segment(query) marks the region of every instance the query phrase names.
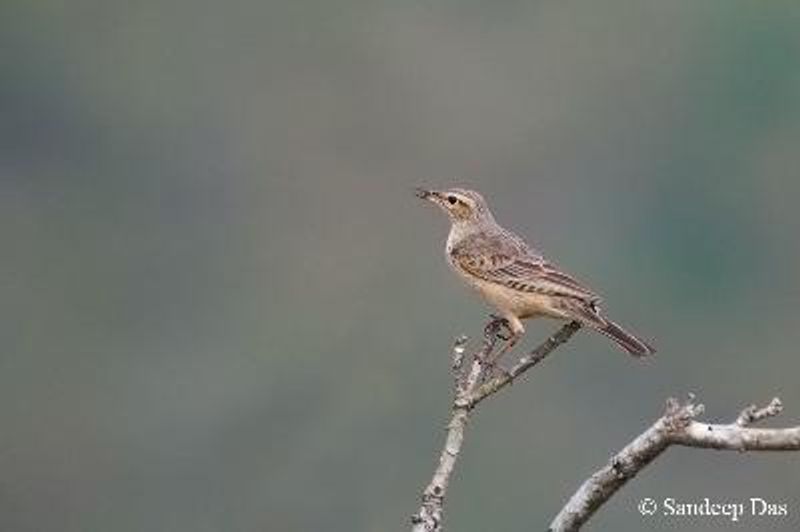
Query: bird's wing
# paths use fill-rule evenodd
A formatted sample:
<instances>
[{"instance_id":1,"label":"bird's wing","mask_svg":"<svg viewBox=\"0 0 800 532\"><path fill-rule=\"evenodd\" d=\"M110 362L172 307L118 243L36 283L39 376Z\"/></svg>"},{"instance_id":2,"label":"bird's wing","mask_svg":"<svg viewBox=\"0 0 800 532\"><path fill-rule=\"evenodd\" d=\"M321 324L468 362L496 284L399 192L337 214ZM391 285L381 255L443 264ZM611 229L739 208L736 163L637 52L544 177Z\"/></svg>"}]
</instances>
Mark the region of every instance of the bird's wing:
<instances>
[{"instance_id":1,"label":"bird's wing","mask_svg":"<svg viewBox=\"0 0 800 532\"><path fill-rule=\"evenodd\" d=\"M516 290L533 293L574 298L592 303L600 301L599 296L571 276L561 271L539 254L527 247L520 239L506 235L477 235L465 239L451 250L451 258L455 266L478 278Z\"/></svg>"}]
</instances>

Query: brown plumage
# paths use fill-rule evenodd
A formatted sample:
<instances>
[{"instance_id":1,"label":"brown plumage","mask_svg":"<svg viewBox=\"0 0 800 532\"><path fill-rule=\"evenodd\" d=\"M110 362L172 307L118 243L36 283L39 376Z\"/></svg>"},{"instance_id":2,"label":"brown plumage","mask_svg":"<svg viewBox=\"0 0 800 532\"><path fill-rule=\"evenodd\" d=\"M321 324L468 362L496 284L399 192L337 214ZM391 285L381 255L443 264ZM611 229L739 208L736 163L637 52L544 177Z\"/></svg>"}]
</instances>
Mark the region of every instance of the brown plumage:
<instances>
[{"instance_id":1,"label":"brown plumage","mask_svg":"<svg viewBox=\"0 0 800 532\"><path fill-rule=\"evenodd\" d=\"M609 337L623 350L637 357L655 353L654 348L601 315L599 307L600 297L576 279L557 268L518 236L497 224L482 196L476 192L463 189L453 189L445 191L431 191L419 189L417 195L438 204L450 217L452 224L446 247L447 261L457 274L484 297L506 320L513 334L511 345L525 332L521 320L542 316L567 320L575 320Z\"/></svg>"}]
</instances>

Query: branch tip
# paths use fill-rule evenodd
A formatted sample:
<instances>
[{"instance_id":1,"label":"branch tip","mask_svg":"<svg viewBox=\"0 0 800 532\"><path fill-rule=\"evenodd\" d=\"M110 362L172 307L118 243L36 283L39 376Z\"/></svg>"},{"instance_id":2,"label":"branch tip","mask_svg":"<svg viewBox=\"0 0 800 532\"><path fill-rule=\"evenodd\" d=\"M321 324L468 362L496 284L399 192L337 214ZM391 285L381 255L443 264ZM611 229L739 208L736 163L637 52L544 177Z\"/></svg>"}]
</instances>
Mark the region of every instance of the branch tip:
<instances>
[{"instance_id":1,"label":"branch tip","mask_svg":"<svg viewBox=\"0 0 800 532\"><path fill-rule=\"evenodd\" d=\"M452 365L451 367L454 372L458 372L462 368L464 360L464 354L466 350L466 346L468 341L468 337L464 335L460 335L454 342L453 349L453 354Z\"/></svg>"},{"instance_id":2,"label":"branch tip","mask_svg":"<svg viewBox=\"0 0 800 532\"><path fill-rule=\"evenodd\" d=\"M765 419L777 416L783 411L783 405L779 397L774 397L769 404L761 408L754 404L752 404L743 409L737 418L735 424L740 427L746 427Z\"/></svg>"}]
</instances>

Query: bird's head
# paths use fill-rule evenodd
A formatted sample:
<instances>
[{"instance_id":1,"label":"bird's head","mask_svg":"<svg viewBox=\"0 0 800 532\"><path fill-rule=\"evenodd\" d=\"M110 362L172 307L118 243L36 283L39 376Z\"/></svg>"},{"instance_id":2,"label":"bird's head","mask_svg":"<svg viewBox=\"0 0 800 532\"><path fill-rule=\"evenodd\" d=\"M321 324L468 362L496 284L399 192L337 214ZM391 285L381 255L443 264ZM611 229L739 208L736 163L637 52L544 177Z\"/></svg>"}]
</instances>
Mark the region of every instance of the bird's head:
<instances>
[{"instance_id":1,"label":"bird's head","mask_svg":"<svg viewBox=\"0 0 800 532\"><path fill-rule=\"evenodd\" d=\"M449 217L452 223L476 222L489 221L493 220L492 216L484 199L479 193L471 190L456 188L444 190L432 190L417 188L416 193L417 197L430 201L440 207Z\"/></svg>"}]
</instances>

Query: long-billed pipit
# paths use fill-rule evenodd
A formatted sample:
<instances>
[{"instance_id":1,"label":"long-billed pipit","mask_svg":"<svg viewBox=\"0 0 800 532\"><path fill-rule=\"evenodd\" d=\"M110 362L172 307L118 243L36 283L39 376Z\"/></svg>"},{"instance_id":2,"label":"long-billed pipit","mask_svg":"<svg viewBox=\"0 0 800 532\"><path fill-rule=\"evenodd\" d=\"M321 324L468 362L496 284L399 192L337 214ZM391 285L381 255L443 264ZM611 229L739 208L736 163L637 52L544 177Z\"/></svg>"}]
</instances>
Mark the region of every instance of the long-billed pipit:
<instances>
[{"instance_id":1,"label":"long-billed pipit","mask_svg":"<svg viewBox=\"0 0 800 532\"><path fill-rule=\"evenodd\" d=\"M482 196L474 191L456 188L442 191L417 189L417 196L435 203L449 215L451 227L446 244L446 258L452 269L498 311L511 333L510 339L499 355L508 351L519 339L525 330L521 320L542 316L578 322L609 337L624 351L637 357L654 353L655 349L600 314L599 306L600 298L591 290L547 261L540 252L529 246L518 236L500 226L495 220Z\"/></svg>"}]
</instances>

